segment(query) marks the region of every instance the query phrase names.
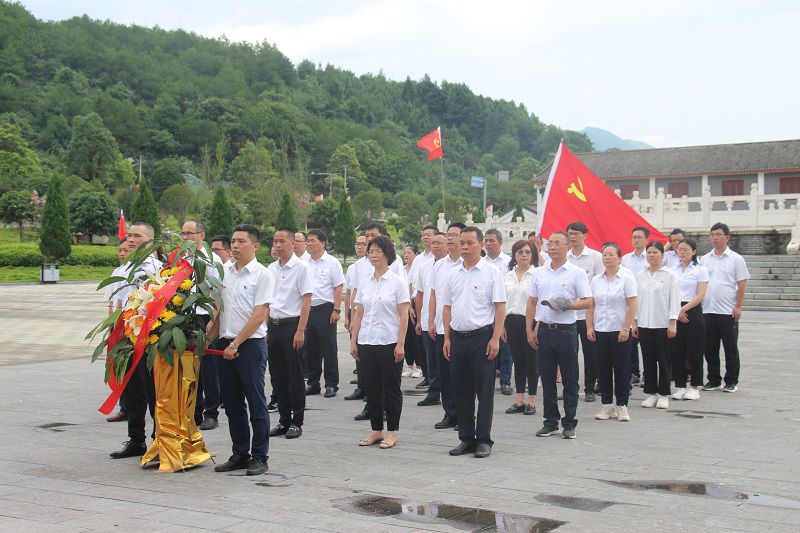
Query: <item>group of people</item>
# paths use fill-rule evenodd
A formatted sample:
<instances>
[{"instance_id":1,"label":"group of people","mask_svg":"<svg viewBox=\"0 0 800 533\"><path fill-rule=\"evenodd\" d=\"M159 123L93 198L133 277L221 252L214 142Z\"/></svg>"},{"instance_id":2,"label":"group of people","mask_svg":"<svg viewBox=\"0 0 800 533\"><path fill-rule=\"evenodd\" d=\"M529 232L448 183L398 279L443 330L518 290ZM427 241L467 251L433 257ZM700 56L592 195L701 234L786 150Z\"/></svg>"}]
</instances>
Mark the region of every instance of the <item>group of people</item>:
<instances>
[{"instance_id":1,"label":"group of people","mask_svg":"<svg viewBox=\"0 0 800 533\"><path fill-rule=\"evenodd\" d=\"M265 267L255 259L261 236L257 228L242 223L230 235L210 238L215 259L225 264L221 312L209 317L206 334L225 355L203 358L196 418L201 430L216 428L218 408L224 403L234 454L215 471L246 469L249 475L266 472L269 437L297 438L302 436L306 395L336 396L339 388L337 323L343 318L356 368L356 390L344 399L366 402L356 420L370 420L371 430L357 445L391 448L397 444L403 403L401 381L405 359L409 375L425 378L418 386L428 391L418 406L440 405L444 414L435 429L457 428L459 443L448 453L484 457L491 455L495 384L498 375L502 394L517 394L506 414L535 415L539 380L542 386L544 424L535 435L575 439L579 393L578 344L583 352L584 401L602 403L596 419L629 421L628 401L632 386L643 382L646 397L641 407L667 408L670 400L699 400L701 390L737 391L739 367L737 335L748 271L743 258L728 248L729 228L720 222L709 230L713 250L698 260L696 242L675 229L668 245L649 240L649 229L636 226L631 233L632 252L623 256L618 243L604 243L599 251L585 245L588 227L579 220L550 235L545 245L534 233L512 244L510 256L502 252L502 233L453 222L443 231L426 225L421 232L423 251L408 246L400 257L384 226L372 221L355 240L356 261L345 272L338 260L326 253L327 237L320 229L302 233L278 227L271 242L272 263ZM139 456L145 451L144 419L147 404L153 410L152 380L144 366L125 390L116 419L127 418L130 441L111 457ZM152 238L152 227L135 222L120 250L121 263L128 250ZM181 236L201 243L206 237L200 221L186 221ZM720 376L720 341L725 349L726 376ZM273 395L267 402L264 381L268 367ZM279 412L278 424L269 429L269 411ZM703 385L703 355L709 368L707 382ZM155 258L138 268L159 268ZM639 344L642 352L643 374L639 372ZM111 310L121 301L112 299Z\"/></svg>"}]
</instances>

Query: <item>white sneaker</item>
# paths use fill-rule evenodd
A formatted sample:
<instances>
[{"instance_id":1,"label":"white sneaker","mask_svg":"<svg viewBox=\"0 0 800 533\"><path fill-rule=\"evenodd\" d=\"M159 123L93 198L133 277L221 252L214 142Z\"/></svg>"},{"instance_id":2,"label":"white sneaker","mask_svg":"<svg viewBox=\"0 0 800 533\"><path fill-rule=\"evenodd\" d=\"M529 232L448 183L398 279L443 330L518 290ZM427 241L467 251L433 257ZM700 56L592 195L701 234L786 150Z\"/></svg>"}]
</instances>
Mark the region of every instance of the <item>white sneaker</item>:
<instances>
[{"instance_id":1,"label":"white sneaker","mask_svg":"<svg viewBox=\"0 0 800 533\"><path fill-rule=\"evenodd\" d=\"M416 367L413 371L410 377L415 378L420 378L424 375L421 369L422 368Z\"/></svg>"},{"instance_id":2,"label":"white sneaker","mask_svg":"<svg viewBox=\"0 0 800 533\"><path fill-rule=\"evenodd\" d=\"M406 367L406 369L402 372L401 376L404 377L412 377L412 375L414 371L415 370L410 367Z\"/></svg>"},{"instance_id":3,"label":"white sneaker","mask_svg":"<svg viewBox=\"0 0 800 533\"><path fill-rule=\"evenodd\" d=\"M601 420L607 420L611 418L616 418L616 413L613 404L603 404L601 409L599 413L595 417L596 419Z\"/></svg>"},{"instance_id":4,"label":"white sneaker","mask_svg":"<svg viewBox=\"0 0 800 533\"><path fill-rule=\"evenodd\" d=\"M683 398L685 400L699 400L700 398L700 392L699 388L690 388L688 389L687 389L685 394Z\"/></svg>"},{"instance_id":5,"label":"white sneaker","mask_svg":"<svg viewBox=\"0 0 800 533\"><path fill-rule=\"evenodd\" d=\"M669 405L669 398L666 396L658 395L656 406L656 408L661 409L668 409Z\"/></svg>"},{"instance_id":6,"label":"white sneaker","mask_svg":"<svg viewBox=\"0 0 800 533\"><path fill-rule=\"evenodd\" d=\"M652 408L656 406L658 399L656 396L651 394L646 397L644 401L641 402L641 406L645 408Z\"/></svg>"},{"instance_id":7,"label":"white sneaker","mask_svg":"<svg viewBox=\"0 0 800 533\"><path fill-rule=\"evenodd\" d=\"M615 414L617 419L622 422L627 422L631 420L627 407L628 406L614 406Z\"/></svg>"},{"instance_id":8,"label":"white sneaker","mask_svg":"<svg viewBox=\"0 0 800 533\"><path fill-rule=\"evenodd\" d=\"M679 388L675 390L675 392L671 395L672 399L677 400L683 400L688 389L684 388Z\"/></svg>"}]
</instances>

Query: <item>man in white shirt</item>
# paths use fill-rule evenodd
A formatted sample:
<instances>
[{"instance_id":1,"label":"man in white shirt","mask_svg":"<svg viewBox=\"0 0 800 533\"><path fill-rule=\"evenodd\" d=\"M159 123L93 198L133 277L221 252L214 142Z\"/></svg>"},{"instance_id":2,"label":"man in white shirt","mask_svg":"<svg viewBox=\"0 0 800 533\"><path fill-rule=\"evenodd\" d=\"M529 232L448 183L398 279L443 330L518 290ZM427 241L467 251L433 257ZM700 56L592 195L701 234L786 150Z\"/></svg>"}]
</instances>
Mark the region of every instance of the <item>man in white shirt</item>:
<instances>
[{"instance_id":1,"label":"man in white shirt","mask_svg":"<svg viewBox=\"0 0 800 533\"><path fill-rule=\"evenodd\" d=\"M709 271L709 282L702 306L705 323L705 356L709 378L703 390L721 390L731 393L736 392L738 387L740 364L738 345L738 325L742 311L746 282L750 277L744 258L729 248L730 232L728 226L723 223L715 223L710 230L710 241L714 249L700 259L701 264ZM724 349L726 368L723 387L721 373L719 351L721 340Z\"/></svg>"},{"instance_id":2,"label":"man in white shirt","mask_svg":"<svg viewBox=\"0 0 800 533\"><path fill-rule=\"evenodd\" d=\"M224 235L218 235L211 238L211 246L212 252L216 254L220 258L224 265L225 264L232 260L231 249L231 242L229 237Z\"/></svg>"},{"instance_id":3,"label":"man in white shirt","mask_svg":"<svg viewBox=\"0 0 800 533\"><path fill-rule=\"evenodd\" d=\"M538 368L542 384L544 412L544 425L535 435L542 437L558 434L560 413L558 408L556 379L557 367L560 367L563 382L564 416L560 421L563 427L562 438L574 439L576 435L579 376L577 350L577 311L588 309L592 301L590 286L584 270L567 261L568 234L562 232L553 232L548 239L548 253L551 260L545 265L535 270L530 286L526 314L526 326L528 330L528 340L532 347L539 350L537 357Z\"/></svg>"},{"instance_id":4,"label":"man in white shirt","mask_svg":"<svg viewBox=\"0 0 800 533\"><path fill-rule=\"evenodd\" d=\"M632 229L631 236L633 251L626 254L622 257L621 265L631 271L634 277L648 266L645 250L650 234L650 230L643 226L638 226ZM639 362L639 343L637 338L630 335L630 347L631 375L630 382L631 386L641 383L641 374Z\"/></svg>"},{"instance_id":5,"label":"man in white shirt","mask_svg":"<svg viewBox=\"0 0 800 533\"><path fill-rule=\"evenodd\" d=\"M677 246L685 237L684 231L680 228L676 228L671 231L669 238L670 240L669 245L669 249L665 251L662 263L668 268L671 269L680 264L680 259L677 254Z\"/></svg>"},{"instance_id":6,"label":"man in white shirt","mask_svg":"<svg viewBox=\"0 0 800 533\"><path fill-rule=\"evenodd\" d=\"M306 395L319 394L321 390L320 383L324 364L325 398L337 396L339 378L336 329L341 313L341 305L344 282L343 270L339 261L325 251L328 240L327 235L321 230L313 229L308 232L306 246L310 255L308 263L311 268L313 288L309 318L306 334L306 342L305 353L309 368L309 375L305 391Z\"/></svg>"},{"instance_id":7,"label":"man in white shirt","mask_svg":"<svg viewBox=\"0 0 800 533\"><path fill-rule=\"evenodd\" d=\"M598 251L591 249L585 245L585 240L588 233L588 228L583 222L577 221L569 224L566 231L570 242L570 249L567 255L567 261L584 270L587 276L587 282L605 270L602 261L602 254ZM588 341L584 307L577 311L577 328L583 355L585 402L596 402L595 394L599 392L597 385L597 361L594 343Z\"/></svg>"},{"instance_id":8,"label":"man in white shirt","mask_svg":"<svg viewBox=\"0 0 800 533\"><path fill-rule=\"evenodd\" d=\"M502 252L502 246L503 238L501 233L495 229L489 229L485 231L484 240L484 244L486 253L485 260L494 266L504 275L509 271L510 256ZM507 343L501 339L500 346L500 356L497 360L497 367L500 372L500 383L501 393L505 395L512 395L511 380L513 361L511 352Z\"/></svg>"},{"instance_id":9,"label":"man in white shirt","mask_svg":"<svg viewBox=\"0 0 800 533\"><path fill-rule=\"evenodd\" d=\"M352 317L353 297L353 292L356 287L355 283L358 278L357 273L358 268L355 264L366 255L367 241L366 236L362 233L357 236L354 247L356 261L348 267L345 277L345 329L350 330L350 321Z\"/></svg>"},{"instance_id":10,"label":"man in white shirt","mask_svg":"<svg viewBox=\"0 0 800 533\"><path fill-rule=\"evenodd\" d=\"M225 348L218 365L222 396L229 425L233 454L227 462L216 466L215 471L222 473L246 468L248 475L264 474L268 470L269 422L265 391L265 375L267 364L267 348L264 338L267 331L265 322L274 292L274 280L272 274L254 258L260 239L259 229L246 223L235 227L231 236L233 261L226 263L222 291L222 308L216 320L209 326L209 339L219 338L219 344Z\"/></svg>"},{"instance_id":11,"label":"man in white shirt","mask_svg":"<svg viewBox=\"0 0 800 533\"><path fill-rule=\"evenodd\" d=\"M302 355L301 351L305 343L305 332L309 316L313 289L311 267L295 254L295 234L290 228L282 227L275 230L273 238L273 250L278 258L268 268L275 280L275 293L270 309L268 323L269 368L278 405L279 422L270 432L271 437L284 435L288 439L297 438L302 435L305 405L305 392Z\"/></svg>"},{"instance_id":12,"label":"man in white shirt","mask_svg":"<svg viewBox=\"0 0 800 533\"><path fill-rule=\"evenodd\" d=\"M416 256L408 273L409 284L413 285L418 276L418 272L424 265L433 263L435 259L432 250L432 236L439 231L435 226L429 224L424 226L421 232L421 241L425 250ZM416 310L414 310L414 316L416 316Z\"/></svg>"},{"instance_id":13,"label":"man in white shirt","mask_svg":"<svg viewBox=\"0 0 800 533\"><path fill-rule=\"evenodd\" d=\"M117 250L119 266L114 269L111 276L127 277L129 265L128 266L127 256L132 249L131 243L127 238L123 238L118 245ZM120 295L123 291L119 290L124 281L120 281L106 286L105 296L108 301L108 309L109 315L113 314L118 308L123 308L126 302L121 300ZM127 421L127 417L123 399L119 399L119 412L106 418L107 422Z\"/></svg>"},{"instance_id":14,"label":"man in white shirt","mask_svg":"<svg viewBox=\"0 0 800 533\"><path fill-rule=\"evenodd\" d=\"M443 419L434 425L435 429L445 429L455 427L457 423L457 414L453 391L450 360L445 357L443 351L445 330L443 316L443 300L437 297L437 290L441 293L450 274L462 262L460 250L460 234L465 225L459 222L453 222L447 227L446 240L447 255L435 263L431 271L428 319L428 335L435 340L436 357L439 369L441 405L444 411Z\"/></svg>"},{"instance_id":15,"label":"man in white shirt","mask_svg":"<svg viewBox=\"0 0 800 533\"><path fill-rule=\"evenodd\" d=\"M460 241L462 263L450 273L439 296L442 300L445 335L443 350L445 358L450 359L454 395L457 412L460 444L448 452L454 456L472 453L479 459L490 456L493 443L491 435L495 373L495 359L499 353L499 345L504 326L506 297L504 284L501 272L480 256L483 245L483 234L477 227L469 226L461 230ZM478 401L476 418L475 407L476 396Z\"/></svg>"},{"instance_id":16,"label":"man in white shirt","mask_svg":"<svg viewBox=\"0 0 800 533\"><path fill-rule=\"evenodd\" d=\"M294 233L294 237L295 239L293 247L295 255L299 258L304 261L308 261L310 255L308 251L306 246L307 240L307 235L305 232L299 231Z\"/></svg>"}]
</instances>

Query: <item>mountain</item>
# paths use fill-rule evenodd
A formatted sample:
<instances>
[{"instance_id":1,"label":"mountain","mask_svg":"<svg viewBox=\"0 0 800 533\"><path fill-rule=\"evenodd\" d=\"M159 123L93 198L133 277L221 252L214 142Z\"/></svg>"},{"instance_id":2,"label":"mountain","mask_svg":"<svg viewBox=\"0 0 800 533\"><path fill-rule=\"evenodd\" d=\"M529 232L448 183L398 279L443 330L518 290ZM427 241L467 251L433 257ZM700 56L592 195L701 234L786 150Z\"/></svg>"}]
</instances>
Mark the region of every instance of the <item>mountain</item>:
<instances>
[{"instance_id":1,"label":"mountain","mask_svg":"<svg viewBox=\"0 0 800 533\"><path fill-rule=\"evenodd\" d=\"M616 148L622 150L647 149L653 147L645 143L634 140L623 139L611 132L600 128L592 127L588 127L581 130L591 141L595 150L600 152L605 151L611 148Z\"/></svg>"}]
</instances>

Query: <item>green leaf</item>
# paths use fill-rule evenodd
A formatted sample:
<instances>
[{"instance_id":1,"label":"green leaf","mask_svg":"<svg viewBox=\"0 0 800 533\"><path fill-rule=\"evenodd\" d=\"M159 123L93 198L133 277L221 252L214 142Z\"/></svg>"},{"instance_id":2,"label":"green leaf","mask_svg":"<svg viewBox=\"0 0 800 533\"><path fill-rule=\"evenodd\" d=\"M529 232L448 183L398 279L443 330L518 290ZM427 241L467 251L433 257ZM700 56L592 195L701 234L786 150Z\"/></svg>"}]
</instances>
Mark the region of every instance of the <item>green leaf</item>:
<instances>
[{"instance_id":1,"label":"green leaf","mask_svg":"<svg viewBox=\"0 0 800 533\"><path fill-rule=\"evenodd\" d=\"M85 340L92 340L99 332L109 328L115 324L122 313L122 309L117 309L97 326L91 331L86 335Z\"/></svg>"},{"instance_id":2,"label":"green leaf","mask_svg":"<svg viewBox=\"0 0 800 533\"><path fill-rule=\"evenodd\" d=\"M184 352L186 345L186 337L183 331L176 327L173 331L173 338L175 347L175 351L179 354L181 354Z\"/></svg>"},{"instance_id":3,"label":"green leaf","mask_svg":"<svg viewBox=\"0 0 800 533\"><path fill-rule=\"evenodd\" d=\"M168 351L161 352L161 355L167 365L172 366L174 365L174 352L171 350L166 350Z\"/></svg>"},{"instance_id":4,"label":"green leaf","mask_svg":"<svg viewBox=\"0 0 800 533\"><path fill-rule=\"evenodd\" d=\"M99 290L113 283L126 280L127 278L123 276L111 276L100 282L100 283L95 290Z\"/></svg>"},{"instance_id":5,"label":"green leaf","mask_svg":"<svg viewBox=\"0 0 800 533\"><path fill-rule=\"evenodd\" d=\"M158 343L158 349L163 353L168 351L168 346L172 340L173 336L173 328L168 328L163 330Z\"/></svg>"},{"instance_id":6,"label":"green leaf","mask_svg":"<svg viewBox=\"0 0 800 533\"><path fill-rule=\"evenodd\" d=\"M206 303L202 303L197 306L203 309L211 316L213 316L214 308L210 305Z\"/></svg>"},{"instance_id":7,"label":"green leaf","mask_svg":"<svg viewBox=\"0 0 800 533\"><path fill-rule=\"evenodd\" d=\"M196 258L194 262L195 278L196 284L201 284L205 282L206 278L206 263L203 261Z\"/></svg>"},{"instance_id":8,"label":"green leaf","mask_svg":"<svg viewBox=\"0 0 800 533\"><path fill-rule=\"evenodd\" d=\"M190 294L186 299L180 309L182 311L183 311L189 308L197 301L200 296L200 294L195 292L195 293Z\"/></svg>"},{"instance_id":9,"label":"green leaf","mask_svg":"<svg viewBox=\"0 0 800 533\"><path fill-rule=\"evenodd\" d=\"M220 280L224 279L224 268L223 264L219 262L215 262L214 264L219 274L219 278ZM211 278L214 279L216 278Z\"/></svg>"},{"instance_id":10,"label":"green leaf","mask_svg":"<svg viewBox=\"0 0 800 533\"><path fill-rule=\"evenodd\" d=\"M95 362L100 356L103 352L108 343L108 339L104 339L94 350L92 355L91 362Z\"/></svg>"},{"instance_id":11,"label":"green leaf","mask_svg":"<svg viewBox=\"0 0 800 533\"><path fill-rule=\"evenodd\" d=\"M156 355L157 355L157 350L150 348L154 348L154 344L147 349L147 358L146 362L148 371L152 372Z\"/></svg>"},{"instance_id":12,"label":"green leaf","mask_svg":"<svg viewBox=\"0 0 800 533\"><path fill-rule=\"evenodd\" d=\"M203 356L207 339L204 331L201 329L197 331L196 337L195 354L199 357Z\"/></svg>"},{"instance_id":13,"label":"green leaf","mask_svg":"<svg viewBox=\"0 0 800 533\"><path fill-rule=\"evenodd\" d=\"M186 316L182 315L177 315L165 323L171 327L175 327L183 324L186 320Z\"/></svg>"},{"instance_id":14,"label":"green leaf","mask_svg":"<svg viewBox=\"0 0 800 533\"><path fill-rule=\"evenodd\" d=\"M197 285L197 287L199 291L203 296L208 297L210 296L210 288L208 284L207 283L204 283Z\"/></svg>"}]
</instances>

